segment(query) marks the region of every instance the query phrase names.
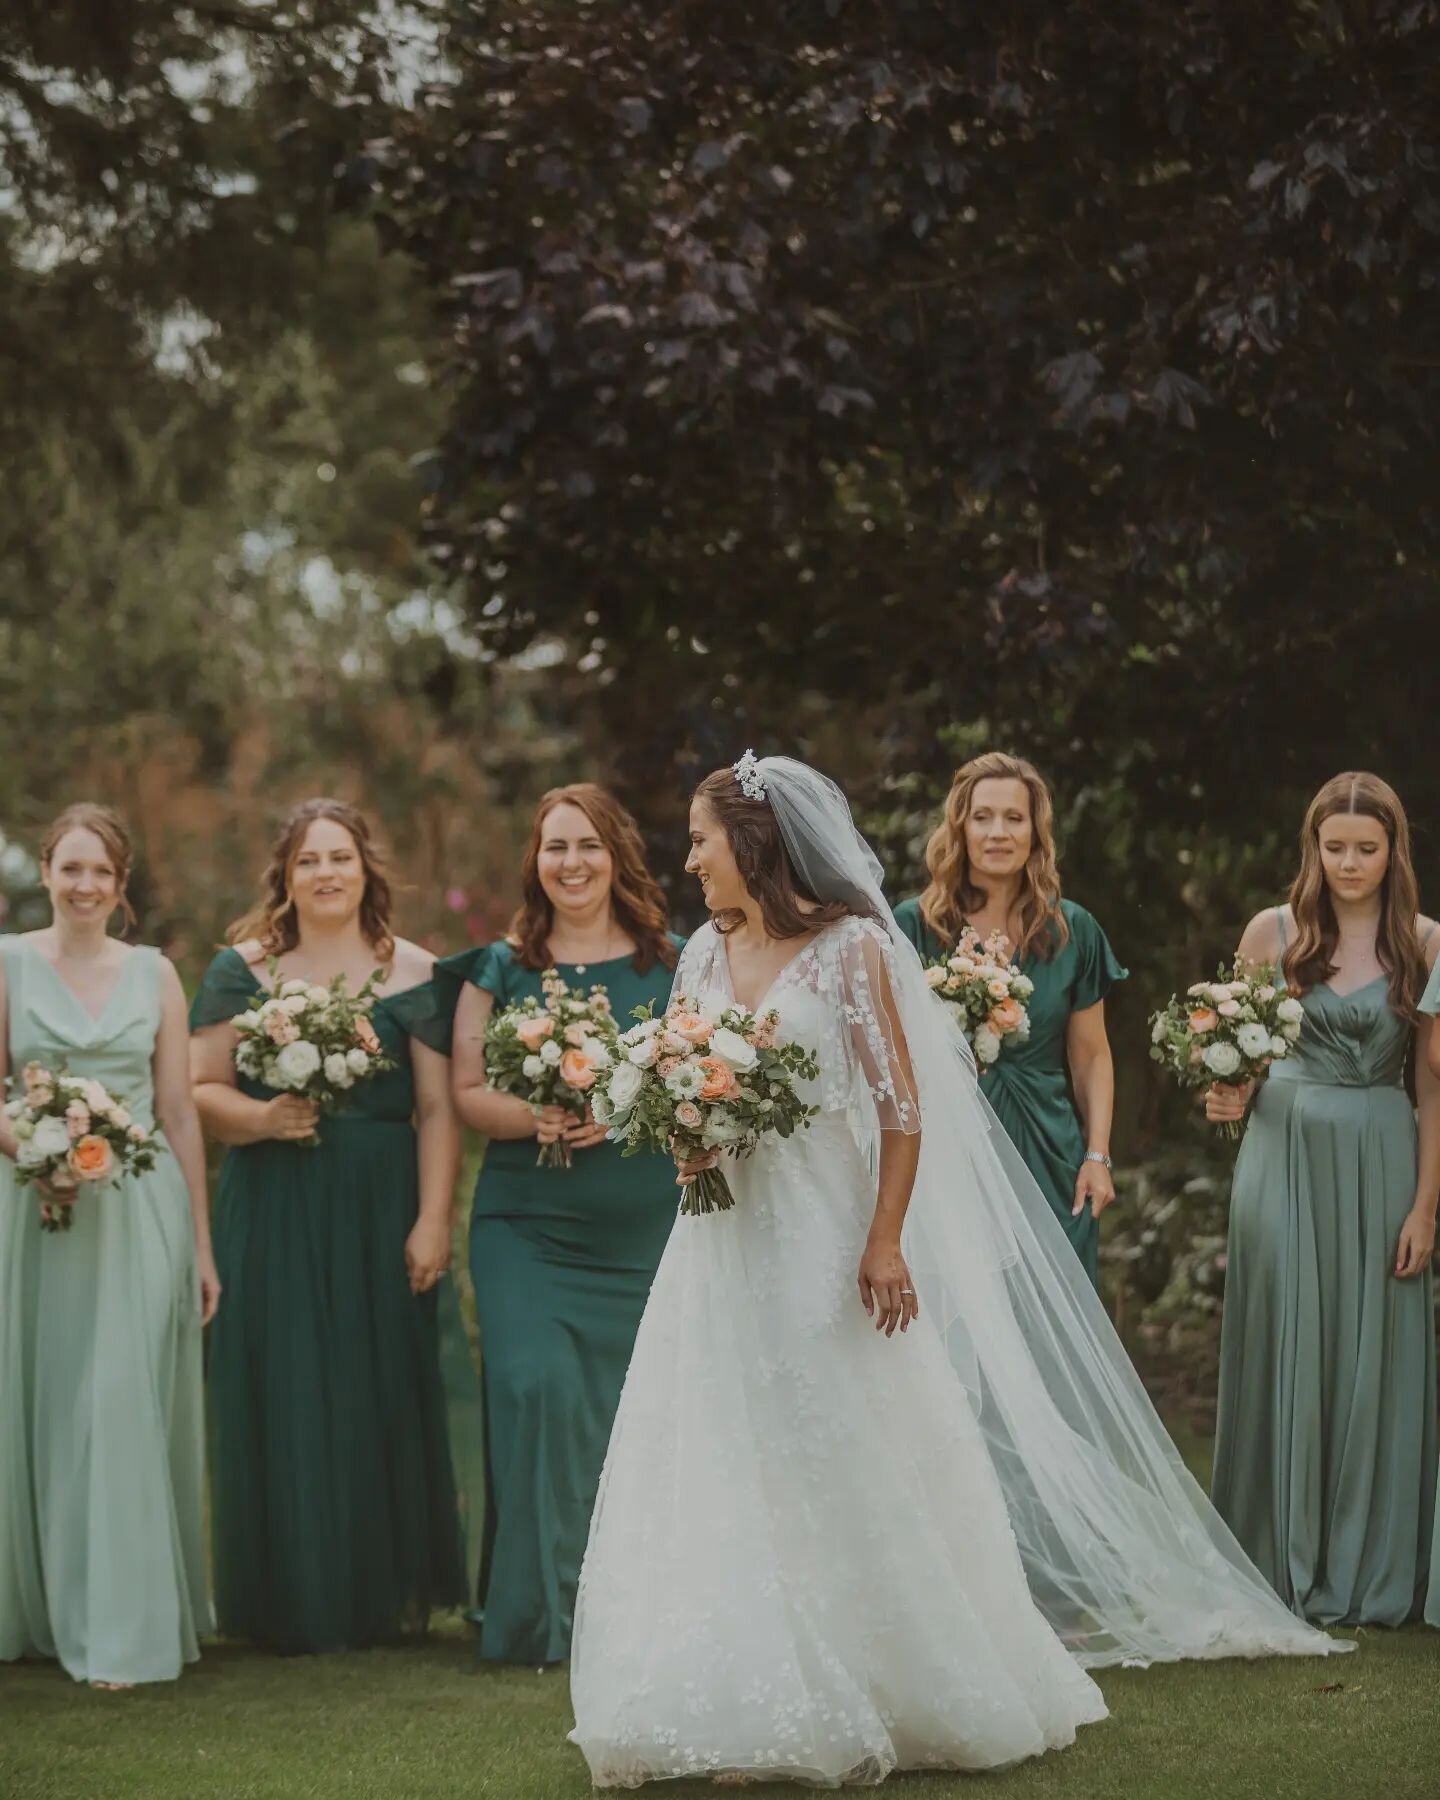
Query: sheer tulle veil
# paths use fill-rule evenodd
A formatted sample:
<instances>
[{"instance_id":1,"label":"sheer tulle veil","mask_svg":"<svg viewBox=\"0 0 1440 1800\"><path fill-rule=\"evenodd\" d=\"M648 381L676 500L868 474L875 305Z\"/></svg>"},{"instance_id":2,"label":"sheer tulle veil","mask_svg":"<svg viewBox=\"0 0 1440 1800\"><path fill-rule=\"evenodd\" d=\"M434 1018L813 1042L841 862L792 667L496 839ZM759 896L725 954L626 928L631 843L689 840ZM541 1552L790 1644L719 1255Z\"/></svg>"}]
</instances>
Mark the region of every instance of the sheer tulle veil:
<instances>
[{"instance_id":1,"label":"sheer tulle veil","mask_svg":"<svg viewBox=\"0 0 1440 1800\"><path fill-rule=\"evenodd\" d=\"M906 1225L905 1248L924 1314L940 1332L977 1414L1003 1487L1033 1596L1077 1659L1089 1666L1239 1655L1320 1654L1354 1647L1313 1629L1286 1608L1259 1574L1180 1460L1057 1220L981 1094L968 1048L925 984L920 959L899 929L882 892L882 866L855 826L844 793L828 778L789 757L765 757L754 766L797 874L820 899L839 899L876 921L889 935L892 997L916 1072L922 1119L922 1153Z\"/></svg>"}]
</instances>

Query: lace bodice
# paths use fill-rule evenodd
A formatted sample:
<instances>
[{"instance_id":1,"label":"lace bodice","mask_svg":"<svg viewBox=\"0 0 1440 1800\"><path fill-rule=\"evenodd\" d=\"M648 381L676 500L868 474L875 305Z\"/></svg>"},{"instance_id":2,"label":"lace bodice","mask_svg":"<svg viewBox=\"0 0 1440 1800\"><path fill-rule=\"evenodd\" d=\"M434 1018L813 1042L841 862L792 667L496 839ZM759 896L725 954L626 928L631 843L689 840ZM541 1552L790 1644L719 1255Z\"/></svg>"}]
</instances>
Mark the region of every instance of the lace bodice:
<instances>
[{"instance_id":1,"label":"lace bodice","mask_svg":"<svg viewBox=\"0 0 1440 1800\"><path fill-rule=\"evenodd\" d=\"M756 1010L778 1012L782 1036L815 1051L820 1072L806 1097L823 1112L847 1114L863 1137L875 1128L913 1133L922 1129L918 1089L894 999L893 960L897 950L887 934L870 920L849 916L826 926L781 969ZM676 972L672 993L698 1004L737 1004L724 939L708 922L689 940Z\"/></svg>"}]
</instances>

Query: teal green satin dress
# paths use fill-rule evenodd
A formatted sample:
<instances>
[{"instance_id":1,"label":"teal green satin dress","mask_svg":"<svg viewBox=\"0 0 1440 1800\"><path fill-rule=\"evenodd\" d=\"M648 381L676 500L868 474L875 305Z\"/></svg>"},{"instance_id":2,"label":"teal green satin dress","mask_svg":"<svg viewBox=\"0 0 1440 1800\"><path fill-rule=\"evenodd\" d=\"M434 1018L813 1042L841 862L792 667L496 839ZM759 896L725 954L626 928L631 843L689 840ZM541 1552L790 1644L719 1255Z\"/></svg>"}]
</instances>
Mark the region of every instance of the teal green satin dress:
<instances>
[{"instance_id":1,"label":"teal green satin dress","mask_svg":"<svg viewBox=\"0 0 1440 1800\"><path fill-rule=\"evenodd\" d=\"M133 1683L173 1680L199 1653L199 1637L210 1625L204 1527L201 1319L190 1195L177 1159L165 1149L151 1172L80 1190L68 1232L43 1233L34 1188L20 1186L9 1158L0 1158L0 1661L29 1656L56 1658L75 1680ZM98 1017L91 1014L43 955L23 938L0 939L7 989L9 1067L16 1076L28 1061L100 1081L146 1127L154 1124L153 1059L161 1015L161 959L154 949L132 948Z\"/></svg>"},{"instance_id":2,"label":"teal green satin dress","mask_svg":"<svg viewBox=\"0 0 1440 1800\"><path fill-rule=\"evenodd\" d=\"M536 1666L568 1659L578 1578L608 1441L638 1326L679 1203L673 1163L648 1153L623 1159L619 1146L607 1142L576 1153L571 1170L538 1167L534 1138L489 1143L473 1202L470 1253L480 1333L485 1430L486 1508L478 1597L481 1657ZM497 1008L542 995L540 972L523 967L507 941L443 961L437 979L471 983L494 995ZM629 958L558 969L572 987L604 986L622 1028L635 1005L667 1003L673 971L658 963L642 974Z\"/></svg>"},{"instance_id":3,"label":"teal green satin dress","mask_svg":"<svg viewBox=\"0 0 1440 1800\"><path fill-rule=\"evenodd\" d=\"M397 1066L356 1087L347 1109L321 1117L319 1147L270 1140L228 1149L222 1163L215 1209L215 1251L224 1297L211 1332L209 1378L213 1558L220 1630L282 1654L365 1648L425 1629L431 1610L464 1604L466 1581L437 1342L438 1288L417 1298L410 1289L403 1252L420 1206L411 1037L448 1052L449 1030L430 982L376 1002L375 1031ZM215 957L192 1006L192 1028L224 1022L255 1003L261 984L233 948ZM265 1100L271 1090L241 1077L242 1091Z\"/></svg>"},{"instance_id":4,"label":"teal green satin dress","mask_svg":"<svg viewBox=\"0 0 1440 1800\"><path fill-rule=\"evenodd\" d=\"M1424 1619L1427 1624L1440 1628L1440 1504L1436 1504L1431 1546L1428 1593L1424 1609ZM1420 1005L1421 1013L1431 1017L1440 1016L1440 960L1436 961Z\"/></svg>"},{"instance_id":5,"label":"teal green satin dress","mask_svg":"<svg viewBox=\"0 0 1440 1800\"><path fill-rule=\"evenodd\" d=\"M1103 1001L1116 983L1127 978L1099 924L1085 908L1065 899L1060 904L1070 932L1067 943L1048 959L1031 952L1021 960L1021 970L1035 985L1028 1007L1031 1033L1026 1043L1005 1048L995 1063L982 1072L983 1091L1092 1279L1098 1285L1099 1224L1087 1206L1078 1217L1073 1214L1075 1184L1087 1146L1071 1090L1066 1053L1070 1016ZM928 962L947 949L926 924L917 898L903 901L894 914L901 930Z\"/></svg>"},{"instance_id":6,"label":"teal green satin dress","mask_svg":"<svg viewBox=\"0 0 1440 1800\"><path fill-rule=\"evenodd\" d=\"M1401 1624L1418 1615L1424 1601L1431 1554L1437 1463L1435 1350L1430 1273L1402 1283L1392 1275L1400 1230L1415 1201L1418 1129L1402 1082L1412 1027L1391 1010L1383 976L1344 996L1323 983L1303 996L1304 1020L1295 1055L1272 1067L1255 1100L1233 1174L1212 1500L1252 1559L1288 1605L1317 1624Z\"/></svg>"}]
</instances>

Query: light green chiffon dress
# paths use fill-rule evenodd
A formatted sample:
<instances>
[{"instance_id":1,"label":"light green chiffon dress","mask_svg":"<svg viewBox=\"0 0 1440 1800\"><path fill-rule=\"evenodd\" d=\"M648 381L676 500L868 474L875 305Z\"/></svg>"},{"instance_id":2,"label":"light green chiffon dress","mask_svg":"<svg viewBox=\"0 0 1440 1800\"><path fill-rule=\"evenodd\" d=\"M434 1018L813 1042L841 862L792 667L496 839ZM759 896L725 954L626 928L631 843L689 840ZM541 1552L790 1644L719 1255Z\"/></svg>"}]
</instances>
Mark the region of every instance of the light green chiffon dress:
<instances>
[{"instance_id":1,"label":"light green chiffon dress","mask_svg":"<svg viewBox=\"0 0 1440 1800\"><path fill-rule=\"evenodd\" d=\"M174 1679L198 1654L198 1637L210 1624L204 1543L201 1323L188 1188L173 1154L161 1153L153 1172L81 1192L69 1231L42 1234L34 1191L19 1185L10 1159L0 1157L0 1659L55 1657L76 1680L134 1683ZM159 953L132 949L98 1018L92 1015L38 950L19 937L0 940L8 997L8 1053L12 1074L32 1060L102 1082L144 1125L153 1123L152 1059L161 1013Z\"/></svg>"},{"instance_id":2,"label":"light green chiffon dress","mask_svg":"<svg viewBox=\"0 0 1440 1800\"><path fill-rule=\"evenodd\" d=\"M1402 1078L1412 1027L1389 1007L1386 977L1344 995L1323 983L1302 997L1305 1016L1296 1055L1272 1068L1254 1103L1232 1185L1212 1500L1253 1560L1288 1605L1318 1624L1401 1624L1418 1615L1425 1598L1431 1552L1437 1464L1435 1350L1430 1273L1402 1282L1392 1274L1400 1230L1415 1201L1418 1129Z\"/></svg>"},{"instance_id":3,"label":"light green chiffon dress","mask_svg":"<svg viewBox=\"0 0 1440 1800\"><path fill-rule=\"evenodd\" d=\"M1425 1623L1440 1629L1440 1508L1437 1508L1431 1546L1429 1588L1424 1613ZM1440 1016L1440 960L1436 961L1420 1005L1421 1012L1431 1017Z\"/></svg>"}]
</instances>

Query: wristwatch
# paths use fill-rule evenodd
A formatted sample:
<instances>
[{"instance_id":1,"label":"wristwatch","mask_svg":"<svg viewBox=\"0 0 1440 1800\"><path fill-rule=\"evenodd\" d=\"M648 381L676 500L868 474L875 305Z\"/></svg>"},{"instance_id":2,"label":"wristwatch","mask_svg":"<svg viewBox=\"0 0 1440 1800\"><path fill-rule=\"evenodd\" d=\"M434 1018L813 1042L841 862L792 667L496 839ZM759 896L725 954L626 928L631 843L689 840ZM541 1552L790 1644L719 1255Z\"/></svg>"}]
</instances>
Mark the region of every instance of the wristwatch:
<instances>
[{"instance_id":1,"label":"wristwatch","mask_svg":"<svg viewBox=\"0 0 1440 1800\"><path fill-rule=\"evenodd\" d=\"M1084 1155L1083 1161L1101 1164L1109 1171L1113 1168L1110 1156L1102 1151L1087 1149Z\"/></svg>"}]
</instances>

